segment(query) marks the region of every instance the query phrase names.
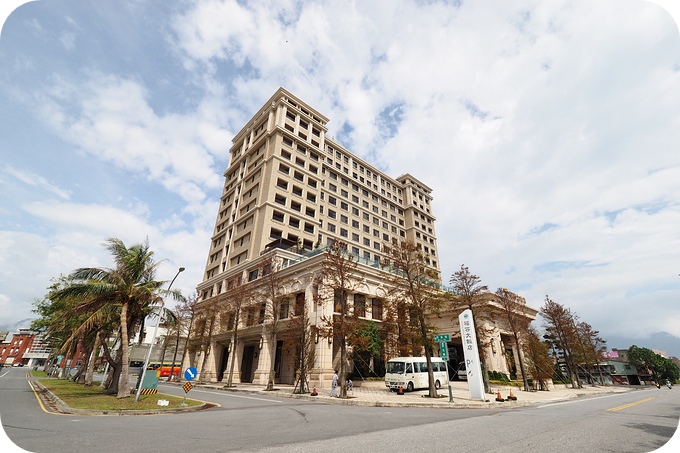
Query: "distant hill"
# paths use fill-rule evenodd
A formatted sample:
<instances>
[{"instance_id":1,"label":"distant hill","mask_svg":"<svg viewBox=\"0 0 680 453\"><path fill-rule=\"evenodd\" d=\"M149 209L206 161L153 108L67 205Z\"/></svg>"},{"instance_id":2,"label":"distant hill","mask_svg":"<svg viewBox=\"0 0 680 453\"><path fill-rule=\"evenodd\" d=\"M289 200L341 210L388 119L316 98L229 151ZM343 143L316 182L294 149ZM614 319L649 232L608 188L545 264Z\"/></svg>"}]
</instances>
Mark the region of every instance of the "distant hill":
<instances>
[{"instance_id":1,"label":"distant hill","mask_svg":"<svg viewBox=\"0 0 680 453\"><path fill-rule=\"evenodd\" d=\"M648 337L638 338L618 336L606 336L604 337L607 342L607 349L610 350L613 348L622 349L626 349L632 345L652 349L664 351L670 356L680 357L680 338L665 332L656 332L650 334Z\"/></svg>"}]
</instances>

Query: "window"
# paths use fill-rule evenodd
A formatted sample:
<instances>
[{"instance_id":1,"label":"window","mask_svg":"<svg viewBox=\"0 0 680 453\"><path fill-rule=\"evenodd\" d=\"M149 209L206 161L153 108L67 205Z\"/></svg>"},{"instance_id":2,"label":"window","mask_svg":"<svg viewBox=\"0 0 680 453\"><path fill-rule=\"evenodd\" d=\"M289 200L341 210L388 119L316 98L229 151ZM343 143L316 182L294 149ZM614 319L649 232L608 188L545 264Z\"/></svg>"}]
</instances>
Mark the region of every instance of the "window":
<instances>
[{"instance_id":1,"label":"window","mask_svg":"<svg viewBox=\"0 0 680 453\"><path fill-rule=\"evenodd\" d=\"M288 301L285 301L280 303L279 308L279 319L287 319L289 316L289 307L290 305Z\"/></svg>"},{"instance_id":2,"label":"window","mask_svg":"<svg viewBox=\"0 0 680 453\"><path fill-rule=\"evenodd\" d=\"M296 211L301 212L301 204L297 202L293 201L291 201L291 209L295 210Z\"/></svg>"},{"instance_id":3,"label":"window","mask_svg":"<svg viewBox=\"0 0 680 453\"><path fill-rule=\"evenodd\" d=\"M275 196L275 203L285 206L286 202L286 198L281 195L277 194Z\"/></svg>"},{"instance_id":4,"label":"window","mask_svg":"<svg viewBox=\"0 0 680 453\"><path fill-rule=\"evenodd\" d=\"M304 180L304 175L302 173L295 171L294 174L294 178L299 181L303 182Z\"/></svg>"},{"instance_id":5,"label":"window","mask_svg":"<svg viewBox=\"0 0 680 453\"><path fill-rule=\"evenodd\" d=\"M377 320L382 320L383 312L383 304L382 299L378 298L373 298L372 301L372 319Z\"/></svg>"},{"instance_id":6,"label":"window","mask_svg":"<svg viewBox=\"0 0 680 453\"><path fill-rule=\"evenodd\" d=\"M337 199L335 197L331 196L329 196L328 199L329 204L334 205L338 204L337 203Z\"/></svg>"},{"instance_id":7,"label":"window","mask_svg":"<svg viewBox=\"0 0 680 453\"><path fill-rule=\"evenodd\" d=\"M346 224L348 224L348 217L344 215L341 215L340 219L341 223Z\"/></svg>"},{"instance_id":8,"label":"window","mask_svg":"<svg viewBox=\"0 0 680 453\"><path fill-rule=\"evenodd\" d=\"M314 225L310 223L306 222L305 221L304 227L304 231L308 233L313 234L314 232Z\"/></svg>"},{"instance_id":9,"label":"window","mask_svg":"<svg viewBox=\"0 0 680 453\"><path fill-rule=\"evenodd\" d=\"M313 188L316 188L317 186L317 182L315 180L309 179L308 180L308 185Z\"/></svg>"},{"instance_id":10,"label":"window","mask_svg":"<svg viewBox=\"0 0 680 453\"><path fill-rule=\"evenodd\" d=\"M340 206L341 209L347 211L348 211L349 207L348 208L348 203L341 201Z\"/></svg>"},{"instance_id":11,"label":"window","mask_svg":"<svg viewBox=\"0 0 680 453\"><path fill-rule=\"evenodd\" d=\"M284 220L284 214L278 211L275 211L274 210L272 219L279 222L283 222Z\"/></svg>"},{"instance_id":12,"label":"window","mask_svg":"<svg viewBox=\"0 0 680 453\"><path fill-rule=\"evenodd\" d=\"M248 281L252 281L258 278L258 269L254 269L249 272Z\"/></svg>"},{"instance_id":13,"label":"window","mask_svg":"<svg viewBox=\"0 0 680 453\"><path fill-rule=\"evenodd\" d=\"M295 228L299 228L300 224L300 220L293 217L289 217L289 224L290 226Z\"/></svg>"},{"instance_id":14,"label":"window","mask_svg":"<svg viewBox=\"0 0 680 453\"><path fill-rule=\"evenodd\" d=\"M281 156L288 160L292 159L291 158L291 153L287 151L283 150L281 152Z\"/></svg>"},{"instance_id":15,"label":"window","mask_svg":"<svg viewBox=\"0 0 680 453\"><path fill-rule=\"evenodd\" d=\"M328 212L328 217L331 218L335 219L336 217L336 212L333 210L329 209Z\"/></svg>"},{"instance_id":16,"label":"window","mask_svg":"<svg viewBox=\"0 0 680 453\"><path fill-rule=\"evenodd\" d=\"M302 196L302 192L303 194L302 188L301 188L297 186L293 185L292 190L293 194L297 195L298 196Z\"/></svg>"},{"instance_id":17,"label":"window","mask_svg":"<svg viewBox=\"0 0 680 453\"><path fill-rule=\"evenodd\" d=\"M289 172L289 167L286 165L282 163L280 163L279 166L279 171L283 173L288 174Z\"/></svg>"},{"instance_id":18,"label":"window","mask_svg":"<svg viewBox=\"0 0 680 453\"><path fill-rule=\"evenodd\" d=\"M341 228L340 231L340 235L343 237L347 238L348 236L348 230L343 228Z\"/></svg>"},{"instance_id":19,"label":"window","mask_svg":"<svg viewBox=\"0 0 680 453\"><path fill-rule=\"evenodd\" d=\"M358 230L359 226L359 222L356 220L352 220L352 226L353 228L357 228Z\"/></svg>"},{"instance_id":20,"label":"window","mask_svg":"<svg viewBox=\"0 0 680 453\"><path fill-rule=\"evenodd\" d=\"M309 207L307 207L305 213L307 216L311 217L315 217L315 210Z\"/></svg>"},{"instance_id":21,"label":"window","mask_svg":"<svg viewBox=\"0 0 680 453\"><path fill-rule=\"evenodd\" d=\"M317 202L316 201L316 195L310 192L307 192L307 200L313 203Z\"/></svg>"},{"instance_id":22,"label":"window","mask_svg":"<svg viewBox=\"0 0 680 453\"><path fill-rule=\"evenodd\" d=\"M281 188L282 189L287 190L288 186L288 184L286 181L279 178L277 181L277 187Z\"/></svg>"},{"instance_id":23,"label":"window","mask_svg":"<svg viewBox=\"0 0 680 453\"><path fill-rule=\"evenodd\" d=\"M359 240L360 239L358 234L356 233L352 233L352 240L358 242Z\"/></svg>"},{"instance_id":24,"label":"window","mask_svg":"<svg viewBox=\"0 0 680 453\"><path fill-rule=\"evenodd\" d=\"M295 299L294 314L295 316L299 316L303 314L304 310L305 300L305 293L304 292L296 294Z\"/></svg>"},{"instance_id":25,"label":"window","mask_svg":"<svg viewBox=\"0 0 680 453\"><path fill-rule=\"evenodd\" d=\"M354 294L354 315L360 317L366 317L366 296L362 294Z\"/></svg>"},{"instance_id":26,"label":"window","mask_svg":"<svg viewBox=\"0 0 680 453\"><path fill-rule=\"evenodd\" d=\"M328 226L328 230L332 233L335 233L336 229L336 226L334 224L330 224L329 222Z\"/></svg>"}]
</instances>

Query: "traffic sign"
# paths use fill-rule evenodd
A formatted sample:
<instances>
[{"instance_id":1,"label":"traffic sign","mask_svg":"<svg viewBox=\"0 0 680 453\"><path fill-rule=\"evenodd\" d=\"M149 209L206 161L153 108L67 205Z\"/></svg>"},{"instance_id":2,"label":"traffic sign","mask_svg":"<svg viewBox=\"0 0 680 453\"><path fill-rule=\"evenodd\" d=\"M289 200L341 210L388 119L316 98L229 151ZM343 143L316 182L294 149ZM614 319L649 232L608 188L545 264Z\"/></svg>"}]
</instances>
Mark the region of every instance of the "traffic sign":
<instances>
[{"instance_id":1,"label":"traffic sign","mask_svg":"<svg viewBox=\"0 0 680 453\"><path fill-rule=\"evenodd\" d=\"M443 361L448 361L448 348L446 344L446 343L441 342L440 345L440 355Z\"/></svg>"},{"instance_id":2,"label":"traffic sign","mask_svg":"<svg viewBox=\"0 0 680 453\"><path fill-rule=\"evenodd\" d=\"M185 370L184 375L185 380L190 381L195 379L197 375L197 369L194 367L189 367L189 368Z\"/></svg>"},{"instance_id":3,"label":"traffic sign","mask_svg":"<svg viewBox=\"0 0 680 453\"><path fill-rule=\"evenodd\" d=\"M448 334L442 334L440 335L435 335L434 337L434 341L437 342L446 342L450 341L450 335Z\"/></svg>"},{"instance_id":4,"label":"traffic sign","mask_svg":"<svg viewBox=\"0 0 680 453\"><path fill-rule=\"evenodd\" d=\"M185 394L189 392L193 387L194 386L190 383L192 382L187 382L183 387Z\"/></svg>"}]
</instances>

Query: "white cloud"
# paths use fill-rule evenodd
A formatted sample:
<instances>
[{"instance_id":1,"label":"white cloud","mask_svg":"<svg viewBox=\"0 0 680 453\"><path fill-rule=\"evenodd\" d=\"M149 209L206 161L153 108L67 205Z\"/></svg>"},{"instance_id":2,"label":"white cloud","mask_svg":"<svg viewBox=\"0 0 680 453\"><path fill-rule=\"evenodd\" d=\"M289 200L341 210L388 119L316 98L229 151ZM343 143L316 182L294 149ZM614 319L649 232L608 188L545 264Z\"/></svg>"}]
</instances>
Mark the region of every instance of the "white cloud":
<instances>
[{"instance_id":1,"label":"white cloud","mask_svg":"<svg viewBox=\"0 0 680 453\"><path fill-rule=\"evenodd\" d=\"M70 191L62 189L55 185L50 183L43 177L34 173L25 171L19 170L9 165L3 165L2 172L11 176L17 180L27 185L42 188L64 199L70 199Z\"/></svg>"}]
</instances>

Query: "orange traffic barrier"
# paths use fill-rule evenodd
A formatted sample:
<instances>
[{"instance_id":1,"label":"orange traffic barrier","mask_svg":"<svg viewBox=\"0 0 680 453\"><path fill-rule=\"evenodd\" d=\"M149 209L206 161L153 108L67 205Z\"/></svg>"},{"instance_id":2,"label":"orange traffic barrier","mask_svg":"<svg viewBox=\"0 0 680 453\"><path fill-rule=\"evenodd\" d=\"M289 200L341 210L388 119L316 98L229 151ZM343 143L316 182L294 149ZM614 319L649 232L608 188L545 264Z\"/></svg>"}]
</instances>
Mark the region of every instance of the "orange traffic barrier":
<instances>
[{"instance_id":1,"label":"orange traffic barrier","mask_svg":"<svg viewBox=\"0 0 680 453\"><path fill-rule=\"evenodd\" d=\"M504 402L505 400L502 398L500 390L498 390L497 394L496 401L500 402Z\"/></svg>"},{"instance_id":2,"label":"orange traffic barrier","mask_svg":"<svg viewBox=\"0 0 680 453\"><path fill-rule=\"evenodd\" d=\"M397 393L399 395L403 395L404 393L402 385L399 385L399 387Z\"/></svg>"},{"instance_id":3,"label":"orange traffic barrier","mask_svg":"<svg viewBox=\"0 0 680 453\"><path fill-rule=\"evenodd\" d=\"M507 400L512 401L516 401L517 399L517 398L513 393L511 389L508 397Z\"/></svg>"},{"instance_id":4,"label":"orange traffic barrier","mask_svg":"<svg viewBox=\"0 0 680 453\"><path fill-rule=\"evenodd\" d=\"M318 396L317 390L315 385L313 388L313 390L311 394L311 396Z\"/></svg>"}]
</instances>

